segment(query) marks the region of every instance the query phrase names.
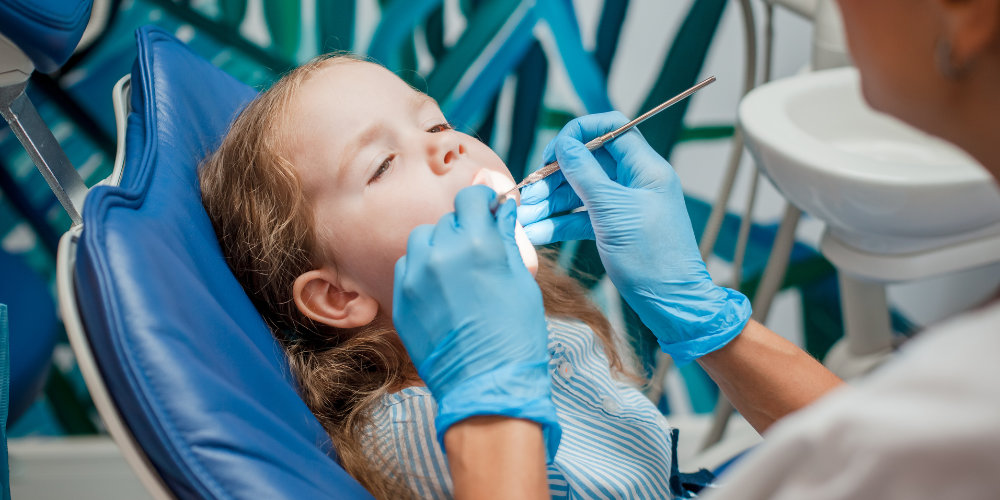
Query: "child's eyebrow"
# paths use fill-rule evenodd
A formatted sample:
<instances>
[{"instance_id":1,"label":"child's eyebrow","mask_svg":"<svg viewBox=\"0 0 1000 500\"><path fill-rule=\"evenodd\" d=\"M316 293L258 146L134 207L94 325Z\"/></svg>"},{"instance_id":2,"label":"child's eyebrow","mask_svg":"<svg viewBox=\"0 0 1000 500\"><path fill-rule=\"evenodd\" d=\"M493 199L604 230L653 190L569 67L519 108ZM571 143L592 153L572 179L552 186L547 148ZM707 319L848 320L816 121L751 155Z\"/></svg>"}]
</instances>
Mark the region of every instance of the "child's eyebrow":
<instances>
[{"instance_id":1,"label":"child's eyebrow","mask_svg":"<svg viewBox=\"0 0 1000 500\"><path fill-rule=\"evenodd\" d=\"M384 125L380 122L376 122L357 135L349 144L342 157L340 171L341 175L348 170L347 166L361 149L375 141L378 137L384 133Z\"/></svg>"}]
</instances>

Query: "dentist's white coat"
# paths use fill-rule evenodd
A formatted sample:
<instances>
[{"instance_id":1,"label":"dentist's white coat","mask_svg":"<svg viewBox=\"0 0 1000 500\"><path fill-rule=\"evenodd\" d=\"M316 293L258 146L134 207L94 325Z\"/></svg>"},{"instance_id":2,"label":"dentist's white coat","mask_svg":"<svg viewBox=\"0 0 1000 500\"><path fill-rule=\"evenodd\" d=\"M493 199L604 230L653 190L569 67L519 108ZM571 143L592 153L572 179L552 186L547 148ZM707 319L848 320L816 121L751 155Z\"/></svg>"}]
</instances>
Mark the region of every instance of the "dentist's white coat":
<instances>
[{"instance_id":1,"label":"dentist's white coat","mask_svg":"<svg viewBox=\"0 0 1000 500\"><path fill-rule=\"evenodd\" d=\"M764 442L720 480L721 488L700 498L707 500L744 499L778 499L785 500L870 499L888 500L939 499L945 500L1000 499L1000 303L995 302L988 307L926 330L904 346L896 358L866 378L836 391L774 425L766 434Z\"/></svg>"}]
</instances>

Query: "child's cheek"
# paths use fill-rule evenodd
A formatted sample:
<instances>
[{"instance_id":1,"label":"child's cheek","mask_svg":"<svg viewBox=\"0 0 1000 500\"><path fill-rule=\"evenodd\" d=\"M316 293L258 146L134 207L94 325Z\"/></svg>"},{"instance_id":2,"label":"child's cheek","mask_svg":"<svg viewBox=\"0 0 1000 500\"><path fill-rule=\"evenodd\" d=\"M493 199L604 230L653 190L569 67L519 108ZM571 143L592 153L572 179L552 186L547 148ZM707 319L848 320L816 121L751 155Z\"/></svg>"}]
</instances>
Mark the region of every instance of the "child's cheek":
<instances>
[{"instance_id":1,"label":"child's cheek","mask_svg":"<svg viewBox=\"0 0 1000 500\"><path fill-rule=\"evenodd\" d=\"M515 241L525 265L532 275L536 275L538 268L538 258L537 253L527 236L524 229L520 223L516 221L515 232ZM498 172L486 169L481 169L473 179L472 184L482 184L488 186L498 193L502 193L508 191L514 187L515 183L508 177Z\"/></svg>"}]
</instances>

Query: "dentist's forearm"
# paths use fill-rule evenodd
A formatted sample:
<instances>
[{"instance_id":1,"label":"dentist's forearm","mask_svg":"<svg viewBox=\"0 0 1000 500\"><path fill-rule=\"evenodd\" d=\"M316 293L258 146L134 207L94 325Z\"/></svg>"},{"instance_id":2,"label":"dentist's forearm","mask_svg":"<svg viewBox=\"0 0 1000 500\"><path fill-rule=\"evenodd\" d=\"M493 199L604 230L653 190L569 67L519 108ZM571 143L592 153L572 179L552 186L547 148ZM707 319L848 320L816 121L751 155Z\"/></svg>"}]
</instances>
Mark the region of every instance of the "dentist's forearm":
<instances>
[{"instance_id":1,"label":"dentist's forearm","mask_svg":"<svg viewBox=\"0 0 1000 500\"><path fill-rule=\"evenodd\" d=\"M456 499L548 499L549 495L547 477L545 445L541 426L533 421L499 416L481 416L466 419L450 427L445 436L445 447L451 471Z\"/></svg>"},{"instance_id":2,"label":"dentist's forearm","mask_svg":"<svg viewBox=\"0 0 1000 500\"><path fill-rule=\"evenodd\" d=\"M844 382L805 352L759 323L751 320L740 334L724 347L701 357L698 362L714 380L736 408L758 432L762 432L780 418L809 404Z\"/></svg>"}]
</instances>

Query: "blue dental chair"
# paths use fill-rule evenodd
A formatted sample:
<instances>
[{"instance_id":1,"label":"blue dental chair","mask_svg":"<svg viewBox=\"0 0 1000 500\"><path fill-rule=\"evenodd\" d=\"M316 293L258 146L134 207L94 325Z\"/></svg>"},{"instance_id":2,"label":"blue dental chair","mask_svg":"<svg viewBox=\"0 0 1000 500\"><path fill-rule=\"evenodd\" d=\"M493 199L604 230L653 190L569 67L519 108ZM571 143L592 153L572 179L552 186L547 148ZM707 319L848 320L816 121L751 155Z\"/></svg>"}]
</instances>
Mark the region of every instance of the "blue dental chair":
<instances>
[{"instance_id":1,"label":"blue dental chair","mask_svg":"<svg viewBox=\"0 0 1000 500\"><path fill-rule=\"evenodd\" d=\"M256 93L197 56L170 34L152 26L137 30L138 57L132 73L115 87L116 113L125 124L125 143L111 177L88 193L80 225L74 226L60 241L57 263L60 305L72 345L94 401L108 429L148 490L157 498L367 498L371 496L338 465L327 435L297 394L281 350L226 265L201 202L196 170L198 161L219 142L234 116Z\"/></svg>"}]
</instances>

